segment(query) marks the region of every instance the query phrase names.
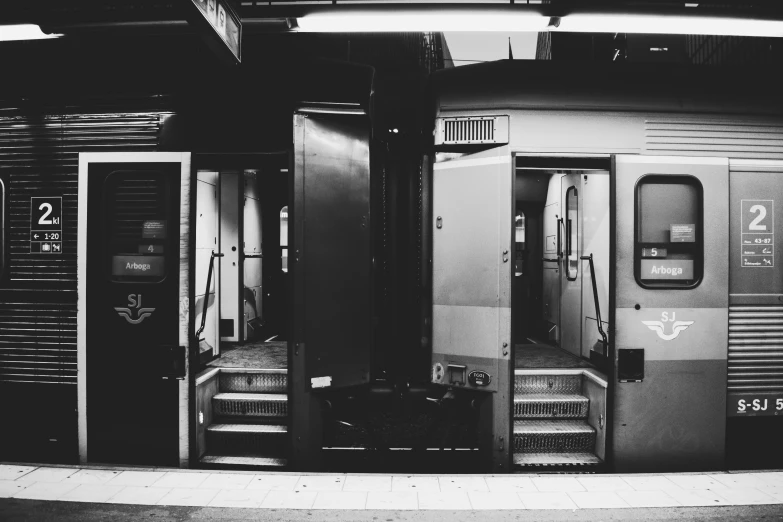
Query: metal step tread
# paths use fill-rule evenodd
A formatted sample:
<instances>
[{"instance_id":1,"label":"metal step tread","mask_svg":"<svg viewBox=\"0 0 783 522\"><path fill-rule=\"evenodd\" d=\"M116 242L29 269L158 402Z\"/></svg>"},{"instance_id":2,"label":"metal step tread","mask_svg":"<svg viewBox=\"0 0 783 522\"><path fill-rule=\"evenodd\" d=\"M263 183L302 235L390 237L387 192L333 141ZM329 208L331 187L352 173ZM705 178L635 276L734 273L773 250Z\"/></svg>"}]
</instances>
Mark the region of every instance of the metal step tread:
<instances>
[{"instance_id":1,"label":"metal step tread","mask_svg":"<svg viewBox=\"0 0 783 522\"><path fill-rule=\"evenodd\" d=\"M246 393L226 392L222 392L213 396L213 400L226 400L249 401L257 402L272 401L287 402L288 399L287 394L279 393Z\"/></svg>"},{"instance_id":2,"label":"metal step tread","mask_svg":"<svg viewBox=\"0 0 783 522\"><path fill-rule=\"evenodd\" d=\"M287 459L283 458L272 457L240 456L208 455L203 456L200 460L201 464L231 466L273 467L279 468L287 466Z\"/></svg>"},{"instance_id":3,"label":"metal step tread","mask_svg":"<svg viewBox=\"0 0 783 522\"><path fill-rule=\"evenodd\" d=\"M600 465L603 461L594 454L587 452L565 452L561 453L555 452L548 452L546 453L516 453L513 455L514 465L519 466L561 466Z\"/></svg>"},{"instance_id":4,"label":"metal step tread","mask_svg":"<svg viewBox=\"0 0 783 522\"><path fill-rule=\"evenodd\" d=\"M514 395L514 419L587 419L589 408L589 399L579 394L559 393L527 393Z\"/></svg>"},{"instance_id":5,"label":"metal step tread","mask_svg":"<svg viewBox=\"0 0 783 522\"><path fill-rule=\"evenodd\" d=\"M283 425L253 424L213 424L207 427L207 432L220 433L287 433L287 426Z\"/></svg>"},{"instance_id":6,"label":"metal step tread","mask_svg":"<svg viewBox=\"0 0 783 522\"><path fill-rule=\"evenodd\" d=\"M583 420L514 420L514 435L537 434L588 434L595 433L595 429Z\"/></svg>"}]
</instances>

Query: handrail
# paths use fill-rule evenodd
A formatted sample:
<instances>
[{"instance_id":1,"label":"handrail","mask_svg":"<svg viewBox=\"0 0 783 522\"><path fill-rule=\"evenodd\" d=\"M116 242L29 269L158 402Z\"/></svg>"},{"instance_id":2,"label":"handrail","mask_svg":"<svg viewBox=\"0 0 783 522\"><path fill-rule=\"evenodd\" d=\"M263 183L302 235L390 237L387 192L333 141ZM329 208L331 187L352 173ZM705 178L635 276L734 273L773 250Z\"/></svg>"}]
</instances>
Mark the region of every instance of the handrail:
<instances>
[{"instance_id":1,"label":"handrail","mask_svg":"<svg viewBox=\"0 0 783 522\"><path fill-rule=\"evenodd\" d=\"M215 253L213 249L211 253L205 292L204 297L204 301L201 324L195 335L197 341L201 341L200 336L205 329L209 298L209 290L210 288L214 265L214 259L217 257L222 257L225 255L221 253Z\"/></svg>"},{"instance_id":2,"label":"handrail","mask_svg":"<svg viewBox=\"0 0 783 522\"><path fill-rule=\"evenodd\" d=\"M564 227L563 218L557 218L557 254L559 259L562 259L563 255L561 233L561 227Z\"/></svg>"},{"instance_id":3,"label":"handrail","mask_svg":"<svg viewBox=\"0 0 783 522\"><path fill-rule=\"evenodd\" d=\"M603 355L607 355L608 340L607 336L602 327L602 322L597 287L593 258L592 252L589 256L581 256L581 260L588 260L590 268L592 283L595 306L597 323L598 330L602 338L603 350Z\"/></svg>"}]
</instances>

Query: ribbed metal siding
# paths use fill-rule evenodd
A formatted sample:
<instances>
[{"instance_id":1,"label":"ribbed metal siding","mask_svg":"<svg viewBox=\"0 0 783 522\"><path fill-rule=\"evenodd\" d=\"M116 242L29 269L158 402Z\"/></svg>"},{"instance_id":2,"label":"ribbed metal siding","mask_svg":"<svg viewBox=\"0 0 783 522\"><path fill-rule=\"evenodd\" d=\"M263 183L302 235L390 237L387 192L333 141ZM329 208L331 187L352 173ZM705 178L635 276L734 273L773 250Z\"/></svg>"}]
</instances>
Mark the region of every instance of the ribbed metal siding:
<instances>
[{"instance_id":1,"label":"ribbed metal siding","mask_svg":"<svg viewBox=\"0 0 783 522\"><path fill-rule=\"evenodd\" d=\"M8 267L0 288L0 382L57 383L76 384L76 306L77 184L79 152L117 151L152 151L157 149L159 130L164 113L113 113L97 114L27 115L16 109L0 110L0 171L6 181ZM31 254L29 244L30 216L30 199L34 196L62 196L63 250L61 255Z\"/></svg>"},{"instance_id":2,"label":"ribbed metal siding","mask_svg":"<svg viewBox=\"0 0 783 522\"><path fill-rule=\"evenodd\" d=\"M731 306L729 316L728 391L733 392L751 393L783 390L783 306Z\"/></svg>"},{"instance_id":3,"label":"ribbed metal siding","mask_svg":"<svg viewBox=\"0 0 783 522\"><path fill-rule=\"evenodd\" d=\"M658 154L716 156L734 158L783 159L783 123L775 122L743 122L734 120L730 121L715 119L677 119L662 118L645 120L645 154Z\"/></svg>"}]
</instances>

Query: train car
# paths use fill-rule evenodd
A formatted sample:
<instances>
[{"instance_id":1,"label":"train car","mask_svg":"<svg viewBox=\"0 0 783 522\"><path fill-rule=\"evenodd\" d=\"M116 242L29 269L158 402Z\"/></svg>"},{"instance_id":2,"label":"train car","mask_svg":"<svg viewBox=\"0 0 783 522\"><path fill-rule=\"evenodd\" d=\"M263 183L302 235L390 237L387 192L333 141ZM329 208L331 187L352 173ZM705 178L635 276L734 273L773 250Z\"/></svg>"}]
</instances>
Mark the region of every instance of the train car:
<instances>
[{"instance_id":1,"label":"train car","mask_svg":"<svg viewBox=\"0 0 783 522\"><path fill-rule=\"evenodd\" d=\"M623 472L711 470L780 466L783 429L783 280L780 269L779 222L774 211L783 191L783 110L770 78L757 71L638 65L501 61L440 71L431 76L435 103L434 142L425 183L428 205L423 214L431 231L425 246L432 300L423 322L431 326L432 382L480 402L479 442L484 469L499 472L548 466L552 469L605 469Z\"/></svg>"}]
</instances>

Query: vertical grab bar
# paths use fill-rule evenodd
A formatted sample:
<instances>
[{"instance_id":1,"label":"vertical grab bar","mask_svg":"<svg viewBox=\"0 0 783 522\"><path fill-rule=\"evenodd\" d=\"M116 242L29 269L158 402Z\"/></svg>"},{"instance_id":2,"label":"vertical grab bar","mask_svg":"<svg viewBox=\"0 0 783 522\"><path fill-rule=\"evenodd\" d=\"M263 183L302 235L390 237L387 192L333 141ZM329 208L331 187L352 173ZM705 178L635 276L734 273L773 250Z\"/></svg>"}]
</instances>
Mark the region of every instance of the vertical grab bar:
<instances>
[{"instance_id":1,"label":"vertical grab bar","mask_svg":"<svg viewBox=\"0 0 783 522\"><path fill-rule=\"evenodd\" d=\"M196 341L200 341L200 334L205 330L207 311L208 307L209 293L214 265L214 259L217 257L222 257L225 255L221 253L215 253L214 249L211 254L206 285L204 303L202 311L202 317L201 324L195 335Z\"/></svg>"},{"instance_id":2,"label":"vertical grab bar","mask_svg":"<svg viewBox=\"0 0 783 522\"><path fill-rule=\"evenodd\" d=\"M602 356L607 354L608 338L602 327L602 322L597 287L592 252L589 256L581 256L581 260L585 260L589 261L593 291L595 305L597 324L597 328L602 338L603 352Z\"/></svg>"}]
</instances>

